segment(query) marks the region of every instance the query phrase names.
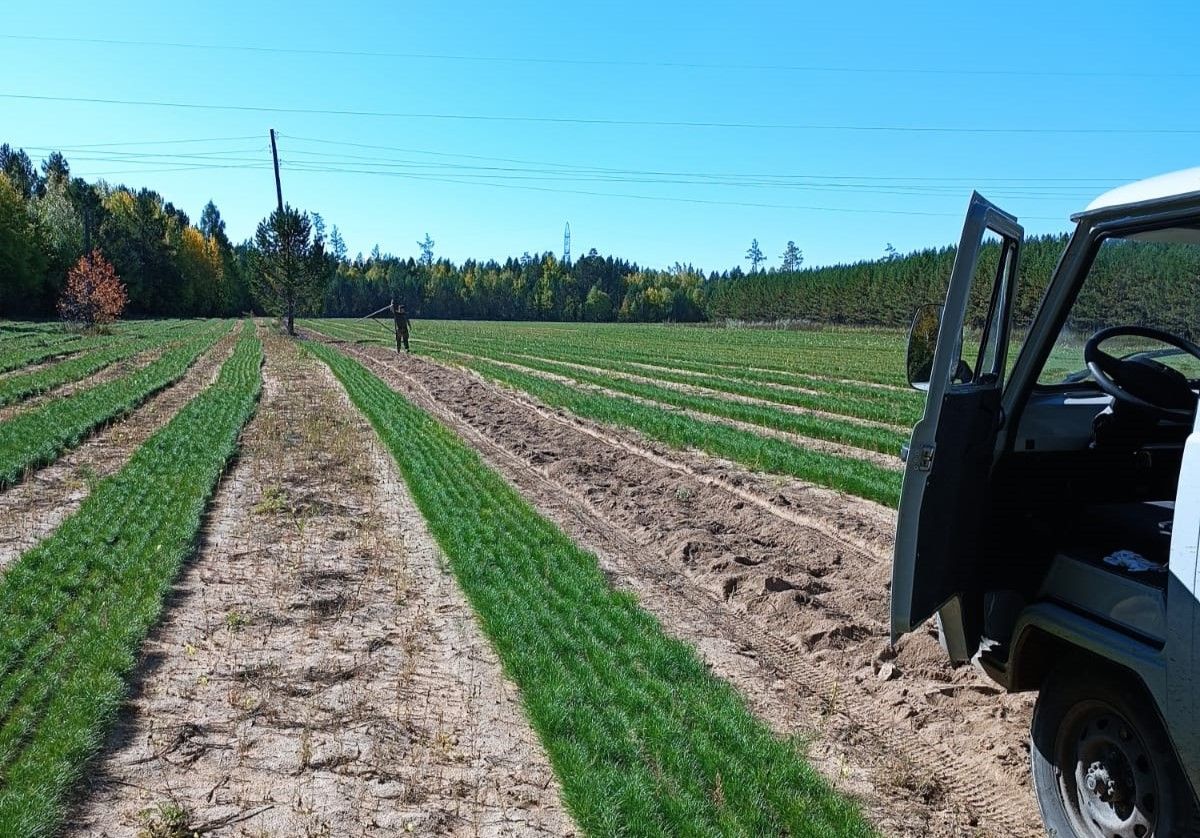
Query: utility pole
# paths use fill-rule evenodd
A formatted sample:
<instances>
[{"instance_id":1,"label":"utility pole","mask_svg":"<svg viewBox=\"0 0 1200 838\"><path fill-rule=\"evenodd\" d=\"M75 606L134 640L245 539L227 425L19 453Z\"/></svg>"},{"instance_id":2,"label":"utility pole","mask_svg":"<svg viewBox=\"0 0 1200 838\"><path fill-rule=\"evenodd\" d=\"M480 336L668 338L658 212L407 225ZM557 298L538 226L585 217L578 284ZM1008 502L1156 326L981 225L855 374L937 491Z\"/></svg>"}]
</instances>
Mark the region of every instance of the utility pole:
<instances>
[{"instance_id":1,"label":"utility pole","mask_svg":"<svg viewBox=\"0 0 1200 838\"><path fill-rule=\"evenodd\" d=\"M564 265L569 268L571 261L571 235L569 222L567 222L564 231L564 240L562 261Z\"/></svg>"},{"instance_id":2,"label":"utility pole","mask_svg":"<svg viewBox=\"0 0 1200 838\"><path fill-rule=\"evenodd\" d=\"M277 148L275 129L271 128L270 133L271 149L272 153L277 197L278 210L282 213L284 206L282 196Z\"/></svg>"}]
</instances>

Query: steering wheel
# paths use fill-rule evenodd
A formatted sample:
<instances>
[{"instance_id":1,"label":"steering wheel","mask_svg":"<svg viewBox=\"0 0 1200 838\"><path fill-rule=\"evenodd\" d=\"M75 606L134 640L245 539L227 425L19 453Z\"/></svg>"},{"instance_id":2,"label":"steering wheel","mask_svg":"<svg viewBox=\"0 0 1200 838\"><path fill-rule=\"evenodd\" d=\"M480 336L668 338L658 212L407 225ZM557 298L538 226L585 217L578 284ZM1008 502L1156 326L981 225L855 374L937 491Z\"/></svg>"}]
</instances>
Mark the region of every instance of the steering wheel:
<instances>
[{"instance_id":1,"label":"steering wheel","mask_svg":"<svg viewBox=\"0 0 1200 838\"><path fill-rule=\"evenodd\" d=\"M1098 387L1117 401L1158 418L1176 421L1192 421L1197 407L1197 397L1186 377L1179 371L1149 357L1117 358L1101 350L1100 344L1116 337L1127 336L1151 339L1171 346L1200 360L1200 346L1179 336L1150 327L1131 325L1112 327L1099 331L1088 340L1084 350L1084 360Z\"/></svg>"}]
</instances>

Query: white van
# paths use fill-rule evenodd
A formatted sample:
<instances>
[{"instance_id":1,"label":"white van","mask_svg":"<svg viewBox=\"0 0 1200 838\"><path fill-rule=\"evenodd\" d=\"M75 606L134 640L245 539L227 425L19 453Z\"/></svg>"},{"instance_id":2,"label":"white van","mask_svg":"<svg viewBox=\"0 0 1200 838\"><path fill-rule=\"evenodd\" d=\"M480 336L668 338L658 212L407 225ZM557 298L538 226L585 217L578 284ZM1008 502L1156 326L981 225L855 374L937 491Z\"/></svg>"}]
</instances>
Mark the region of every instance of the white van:
<instances>
[{"instance_id":1,"label":"white van","mask_svg":"<svg viewBox=\"0 0 1200 838\"><path fill-rule=\"evenodd\" d=\"M1139 838L1193 835L1200 826L1195 793L1200 786L1200 608L1197 601L1197 563L1200 540L1200 436L1196 431L1200 349L1191 336L1200 333L1200 174L1200 167L1138 182L1108 192L1073 218L1077 225L1014 358L1009 355L1023 231L1015 219L977 195L972 197L944 305L919 310L910 333L908 361L910 383L928 392L925 410L908 447L894 558L891 620L894 639L936 616L945 651L956 662L973 661L1008 690L1039 690L1031 735L1033 781L1048 834L1065 838Z\"/></svg>"}]
</instances>

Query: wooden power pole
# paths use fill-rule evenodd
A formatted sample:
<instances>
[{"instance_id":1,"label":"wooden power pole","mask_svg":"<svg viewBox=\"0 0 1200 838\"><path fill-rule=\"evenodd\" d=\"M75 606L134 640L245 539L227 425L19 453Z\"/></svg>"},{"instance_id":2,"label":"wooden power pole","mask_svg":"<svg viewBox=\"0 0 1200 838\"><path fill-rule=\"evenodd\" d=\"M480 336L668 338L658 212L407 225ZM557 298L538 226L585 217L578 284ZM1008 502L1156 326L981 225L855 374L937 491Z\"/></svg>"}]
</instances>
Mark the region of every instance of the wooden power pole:
<instances>
[{"instance_id":1,"label":"wooden power pole","mask_svg":"<svg viewBox=\"0 0 1200 838\"><path fill-rule=\"evenodd\" d=\"M282 196L279 166L275 129L271 128L270 131L271 148L273 160L275 181L276 186L278 210L282 213L284 206Z\"/></svg>"}]
</instances>

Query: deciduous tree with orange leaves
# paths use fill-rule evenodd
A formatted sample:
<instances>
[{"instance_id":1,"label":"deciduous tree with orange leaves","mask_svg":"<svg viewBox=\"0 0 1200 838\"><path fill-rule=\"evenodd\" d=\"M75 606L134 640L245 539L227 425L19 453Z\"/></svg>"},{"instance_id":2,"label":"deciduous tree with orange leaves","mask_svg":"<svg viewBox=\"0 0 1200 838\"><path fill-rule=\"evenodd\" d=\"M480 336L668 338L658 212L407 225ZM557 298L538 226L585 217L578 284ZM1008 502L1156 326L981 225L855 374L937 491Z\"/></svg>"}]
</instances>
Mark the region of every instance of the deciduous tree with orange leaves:
<instances>
[{"instance_id":1,"label":"deciduous tree with orange leaves","mask_svg":"<svg viewBox=\"0 0 1200 838\"><path fill-rule=\"evenodd\" d=\"M81 257L68 273L67 282L58 303L58 310L64 321L90 328L115 321L124 311L128 298L126 288L110 262L97 249Z\"/></svg>"}]
</instances>

